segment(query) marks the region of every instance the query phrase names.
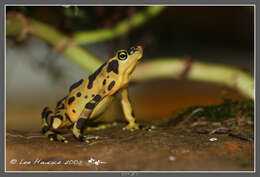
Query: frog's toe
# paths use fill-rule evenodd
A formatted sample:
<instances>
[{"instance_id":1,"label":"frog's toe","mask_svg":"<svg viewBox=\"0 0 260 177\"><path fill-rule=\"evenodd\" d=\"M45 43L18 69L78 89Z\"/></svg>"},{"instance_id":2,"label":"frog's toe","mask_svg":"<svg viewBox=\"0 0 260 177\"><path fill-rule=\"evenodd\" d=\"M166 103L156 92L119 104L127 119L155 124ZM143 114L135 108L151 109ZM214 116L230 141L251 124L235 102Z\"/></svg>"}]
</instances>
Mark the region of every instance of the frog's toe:
<instances>
[{"instance_id":1,"label":"frog's toe","mask_svg":"<svg viewBox=\"0 0 260 177\"><path fill-rule=\"evenodd\" d=\"M86 136L79 135L78 139L79 141L88 143L89 142Z\"/></svg>"},{"instance_id":2,"label":"frog's toe","mask_svg":"<svg viewBox=\"0 0 260 177\"><path fill-rule=\"evenodd\" d=\"M84 142L87 143L89 143L89 140L85 138Z\"/></svg>"},{"instance_id":3,"label":"frog's toe","mask_svg":"<svg viewBox=\"0 0 260 177\"><path fill-rule=\"evenodd\" d=\"M53 134L49 134L48 137L50 141L59 141L64 143L68 143L68 139L67 141L63 136L58 134L52 133Z\"/></svg>"},{"instance_id":4,"label":"frog's toe","mask_svg":"<svg viewBox=\"0 0 260 177\"><path fill-rule=\"evenodd\" d=\"M60 142L62 142L66 144L68 143L68 140L65 139Z\"/></svg>"},{"instance_id":5,"label":"frog's toe","mask_svg":"<svg viewBox=\"0 0 260 177\"><path fill-rule=\"evenodd\" d=\"M100 139L100 136L89 135L85 137L87 138L86 139L90 140L95 139Z\"/></svg>"},{"instance_id":6,"label":"frog's toe","mask_svg":"<svg viewBox=\"0 0 260 177\"><path fill-rule=\"evenodd\" d=\"M139 129L139 124L135 123L131 123L133 124L129 123L128 125L123 128L123 130L125 130L134 131Z\"/></svg>"},{"instance_id":7,"label":"frog's toe","mask_svg":"<svg viewBox=\"0 0 260 177\"><path fill-rule=\"evenodd\" d=\"M83 136L81 135L78 137L79 141L86 142L87 142L88 144L89 140L95 139L96 140L102 138L99 136L95 136L91 135Z\"/></svg>"},{"instance_id":8,"label":"frog's toe","mask_svg":"<svg viewBox=\"0 0 260 177\"><path fill-rule=\"evenodd\" d=\"M57 134L52 133L48 135L49 140L52 141L58 141Z\"/></svg>"},{"instance_id":9,"label":"frog's toe","mask_svg":"<svg viewBox=\"0 0 260 177\"><path fill-rule=\"evenodd\" d=\"M68 140L65 140L67 139L62 136L58 134L57 133L57 137L58 141L62 142L66 144L68 143Z\"/></svg>"}]
</instances>

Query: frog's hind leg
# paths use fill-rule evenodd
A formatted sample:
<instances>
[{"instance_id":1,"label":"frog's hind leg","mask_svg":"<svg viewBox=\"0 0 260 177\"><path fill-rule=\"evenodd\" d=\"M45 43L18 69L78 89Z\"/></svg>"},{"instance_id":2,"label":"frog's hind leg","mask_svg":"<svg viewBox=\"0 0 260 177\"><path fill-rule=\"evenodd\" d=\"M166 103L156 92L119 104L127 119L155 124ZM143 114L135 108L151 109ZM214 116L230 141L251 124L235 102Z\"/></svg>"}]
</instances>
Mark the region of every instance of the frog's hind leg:
<instances>
[{"instance_id":1,"label":"frog's hind leg","mask_svg":"<svg viewBox=\"0 0 260 177\"><path fill-rule=\"evenodd\" d=\"M102 95L97 94L96 96L85 105L85 107L81 113L78 120L74 124L71 130L72 130L73 136L80 141L85 142L90 142L87 140L92 139L96 139L99 137L88 136L84 136L83 133L86 123L90 116L93 111L93 110L98 103L102 100Z\"/></svg>"},{"instance_id":2,"label":"frog's hind leg","mask_svg":"<svg viewBox=\"0 0 260 177\"><path fill-rule=\"evenodd\" d=\"M53 128L53 121L57 119L55 114L47 107L45 107L42 112L42 120L41 129L41 133L46 136L52 141L60 141L66 143L68 143L68 141L62 136L57 132L52 130Z\"/></svg>"}]
</instances>

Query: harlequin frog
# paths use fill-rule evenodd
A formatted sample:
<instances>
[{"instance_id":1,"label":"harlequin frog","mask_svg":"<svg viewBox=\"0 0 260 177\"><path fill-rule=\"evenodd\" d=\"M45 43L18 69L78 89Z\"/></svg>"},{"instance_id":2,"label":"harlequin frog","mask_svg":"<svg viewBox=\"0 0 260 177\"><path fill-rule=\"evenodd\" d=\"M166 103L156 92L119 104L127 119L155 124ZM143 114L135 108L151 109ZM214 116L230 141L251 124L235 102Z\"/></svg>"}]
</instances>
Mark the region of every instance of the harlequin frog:
<instances>
[{"instance_id":1,"label":"harlequin frog","mask_svg":"<svg viewBox=\"0 0 260 177\"><path fill-rule=\"evenodd\" d=\"M133 47L127 50L119 50L114 57L110 59L102 65L92 74L88 77L82 79L75 83L70 87L68 95L66 96L57 103L55 111L52 111L49 107L45 107L42 112L42 126L41 132L51 140L59 141L67 143L68 141L55 130L66 128L71 128L73 136L80 141L88 142L89 137L83 135L83 130L86 124L86 121L95 117L101 114L117 92L121 94L121 102L124 114L129 124L123 129L134 130L139 129L139 125L136 123L134 113L128 97L128 91L127 89L130 77L136 65L143 55L143 50L141 46L136 47Z\"/></svg>"}]
</instances>

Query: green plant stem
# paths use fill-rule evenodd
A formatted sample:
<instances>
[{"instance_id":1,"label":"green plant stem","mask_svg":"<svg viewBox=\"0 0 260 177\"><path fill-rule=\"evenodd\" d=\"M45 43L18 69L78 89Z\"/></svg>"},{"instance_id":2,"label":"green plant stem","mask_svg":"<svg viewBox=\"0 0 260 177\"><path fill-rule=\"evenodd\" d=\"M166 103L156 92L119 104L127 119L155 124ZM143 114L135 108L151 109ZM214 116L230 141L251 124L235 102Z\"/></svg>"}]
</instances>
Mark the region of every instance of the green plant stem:
<instances>
[{"instance_id":1,"label":"green plant stem","mask_svg":"<svg viewBox=\"0 0 260 177\"><path fill-rule=\"evenodd\" d=\"M83 44L88 44L107 40L111 39L126 33L130 28L135 28L140 26L149 20L150 18L155 16L162 12L165 7L163 6L148 6L146 10L142 12L137 13L130 18L122 21L117 24L114 28L107 28L98 30L90 31L80 31L76 32L73 36L73 38L76 43Z\"/></svg>"},{"instance_id":2,"label":"green plant stem","mask_svg":"<svg viewBox=\"0 0 260 177\"><path fill-rule=\"evenodd\" d=\"M68 38L64 35L49 26L46 25L40 22L33 20L32 19L31 24L34 28L33 29L32 34L46 41L50 44L54 46L59 45L59 43L66 41L71 44L66 45L62 51L63 55L67 57L75 62L85 69L90 72L94 72L102 63L102 61L101 60L90 53L88 51L77 45L72 40ZM45 32L48 31L48 33Z\"/></svg>"},{"instance_id":3,"label":"green plant stem","mask_svg":"<svg viewBox=\"0 0 260 177\"><path fill-rule=\"evenodd\" d=\"M247 73L241 70L235 68L222 65L212 64L195 61L190 64L186 74L185 73L185 78L187 79L201 81L212 82L222 84L236 89L249 98L254 99L254 79ZM183 77L183 73L187 68L187 61L182 59L174 58L161 58L159 59L155 59L149 62L145 62L138 65L133 74L132 79L134 81L141 81L150 79L163 78L171 78L178 79Z\"/></svg>"},{"instance_id":4,"label":"green plant stem","mask_svg":"<svg viewBox=\"0 0 260 177\"><path fill-rule=\"evenodd\" d=\"M48 25L38 21L31 19L27 19L29 23L24 23L14 15L12 18L7 18L6 29L6 35L10 37L19 37L24 30L25 28L32 35L39 38L43 40L49 44L55 49L65 56L73 61L90 73L95 71L102 63L102 61L98 58L93 55L86 50L79 46L71 39L54 28Z\"/></svg>"}]
</instances>

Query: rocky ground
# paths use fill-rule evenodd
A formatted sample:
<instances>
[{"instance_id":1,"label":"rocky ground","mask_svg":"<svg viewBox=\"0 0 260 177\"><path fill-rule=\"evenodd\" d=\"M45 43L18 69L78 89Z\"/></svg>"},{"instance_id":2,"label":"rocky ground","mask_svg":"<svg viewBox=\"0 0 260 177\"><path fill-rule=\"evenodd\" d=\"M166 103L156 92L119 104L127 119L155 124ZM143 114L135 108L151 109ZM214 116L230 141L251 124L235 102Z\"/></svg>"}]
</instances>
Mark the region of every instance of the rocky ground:
<instances>
[{"instance_id":1,"label":"rocky ground","mask_svg":"<svg viewBox=\"0 0 260 177\"><path fill-rule=\"evenodd\" d=\"M191 171L219 171L217 170L226 171L252 171L254 168L254 143L253 139L252 128L248 131L243 131L244 135L233 133L227 133L216 127L207 132L202 128L186 126L174 127L171 126L162 128L152 129L144 129L133 132L122 130L123 122L117 125L103 130L87 132L88 134L100 136L99 140L92 140L88 143L83 143L76 141L69 133L65 135L69 141L68 145L57 142L51 142L45 137L37 133L16 132L12 131L7 132L6 145L7 149L6 153L7 171L44 171L48 170L53 171Z\"/></svg>"}]
</instances>

